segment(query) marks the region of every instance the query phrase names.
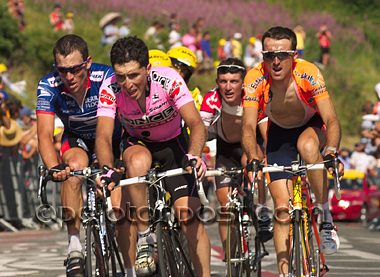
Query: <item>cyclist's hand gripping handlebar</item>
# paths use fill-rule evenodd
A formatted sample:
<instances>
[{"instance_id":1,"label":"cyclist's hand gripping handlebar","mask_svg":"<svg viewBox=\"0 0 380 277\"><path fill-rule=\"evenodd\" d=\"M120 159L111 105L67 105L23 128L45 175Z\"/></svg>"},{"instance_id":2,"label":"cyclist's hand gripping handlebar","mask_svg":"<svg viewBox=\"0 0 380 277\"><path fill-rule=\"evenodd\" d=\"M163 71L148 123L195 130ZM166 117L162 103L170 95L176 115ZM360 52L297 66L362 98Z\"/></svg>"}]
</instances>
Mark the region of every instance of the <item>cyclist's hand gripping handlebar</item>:
<instances>
[{"instance_id":1,"label":"cyclist's hand gripping handlebar","mask_svg":"<svg viewBox=\"0 0 380 277\"><path fill-rule=\"evenodd\" d=\"M344 167L343 165L336 154L331 153L324 156L323 161L324 159L326 169L328 170L330 174L334 176L334 180L335 192L337 200L340 200L341 196L340 187L340 180L344 173Z\"/></svg>"},{"instance_id":2,"label":"cyclist's hand gripping handlebar","mask_svg":"<svg viewBox=\"0 0 380 277\"><path fill-rule=\"evenodd\" d=\"M203 184L199 179L199 175L198 174L196 164L197 166L197 160L195 159L191 159L189 162L192 169L193 174L196 184L200 201L202 205L208 205L209 203L204 191Z\"/></svg>"}]
</instances>

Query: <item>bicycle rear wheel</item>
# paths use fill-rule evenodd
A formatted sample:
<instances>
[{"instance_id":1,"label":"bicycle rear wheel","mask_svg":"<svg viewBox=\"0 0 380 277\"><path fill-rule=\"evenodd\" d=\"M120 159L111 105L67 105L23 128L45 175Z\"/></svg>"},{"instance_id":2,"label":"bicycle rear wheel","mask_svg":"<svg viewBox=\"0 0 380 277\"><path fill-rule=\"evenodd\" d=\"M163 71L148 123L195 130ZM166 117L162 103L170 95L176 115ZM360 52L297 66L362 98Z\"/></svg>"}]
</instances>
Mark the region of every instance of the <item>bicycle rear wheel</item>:
<instances>
[{"instance_id":1,"label":"bicycle rear wheel","mask_svg":"<svg viewBox=\"0 0 380 277\"><path fill-rule=\"evenodd\" d=\"M86 247L85 260L85 272L87 277L97 276L104 277L108 277L105 261L103 257L102 249L100 239L99 229L97 227L94 222L89 222L86 228L85 249ZM93 258L95 258L95 266L93 266Z\"/></svg>"}]
</instances>

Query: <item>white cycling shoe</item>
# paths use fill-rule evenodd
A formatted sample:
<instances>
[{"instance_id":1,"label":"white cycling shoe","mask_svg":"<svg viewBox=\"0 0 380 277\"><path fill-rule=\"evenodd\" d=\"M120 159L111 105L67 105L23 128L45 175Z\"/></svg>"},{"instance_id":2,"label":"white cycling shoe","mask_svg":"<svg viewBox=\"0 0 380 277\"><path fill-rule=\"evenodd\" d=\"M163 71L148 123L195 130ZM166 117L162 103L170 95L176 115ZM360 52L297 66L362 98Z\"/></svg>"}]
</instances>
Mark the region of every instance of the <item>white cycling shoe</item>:
<instances>
[{"instance_id":1,"label":"white cycling shoe","mask_svg":"<svg viewBox=\"0 0 380 277\"><path fill-rule=\"evenodd\" d=\"M332 223L328 222L323 222L320 226L321 247L321 252L326 255L330 255L336 253L338 250L340 246L340 241L335 227Z\"/></svg>"}]
</instances>

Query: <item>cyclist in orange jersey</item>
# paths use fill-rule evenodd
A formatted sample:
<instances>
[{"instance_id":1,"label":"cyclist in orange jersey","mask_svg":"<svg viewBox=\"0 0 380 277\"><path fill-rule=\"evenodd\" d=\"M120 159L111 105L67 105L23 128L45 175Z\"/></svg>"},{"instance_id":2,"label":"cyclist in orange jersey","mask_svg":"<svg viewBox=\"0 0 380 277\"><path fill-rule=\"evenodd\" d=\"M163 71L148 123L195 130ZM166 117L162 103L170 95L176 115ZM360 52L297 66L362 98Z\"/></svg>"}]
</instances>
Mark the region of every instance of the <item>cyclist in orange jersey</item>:
<instances>
[{"instance_id":1,"label":"cyclist in orange jersey","mask_svg":"<svg viewBox=\"0 0 380 277\"><path fill-rule=\"evenodd\" d=\"M336 155L341 139L341 129L334 107L325 85L324 79L318 68L311 63L297 58L296 43L296 36L291 29L277 26L269 29L263 36L263 63L248 72L244 83L245 87L242 142L245 151L249 162L247 168L251 176L252 170L259 164L256 146L256 136L257 116L259 112L264 111L269 119L267 136L266 159L268 164L290 165L297 157L298 152L304 161L309 164L326 161L326 167L332 172L332 163L328 162ZM325 171L317 171L308 172L309 180L316 198L316 207L322 213L321 236L323 254L333 254L338 250L339 241L328 205L327 192L327 177ZM269 187L276 209L285 207L289 208L289 191L291 191L291 175L284 173L269 173L270 182ZM280 276L288 275L288 255L289 223L285 224L275 221L274 228L274 240ZM278 212L275 219L287 219L290 215L285 212ZM339 173L343 174L343 165L339 164Z\"/></svg>"}]
</instances>

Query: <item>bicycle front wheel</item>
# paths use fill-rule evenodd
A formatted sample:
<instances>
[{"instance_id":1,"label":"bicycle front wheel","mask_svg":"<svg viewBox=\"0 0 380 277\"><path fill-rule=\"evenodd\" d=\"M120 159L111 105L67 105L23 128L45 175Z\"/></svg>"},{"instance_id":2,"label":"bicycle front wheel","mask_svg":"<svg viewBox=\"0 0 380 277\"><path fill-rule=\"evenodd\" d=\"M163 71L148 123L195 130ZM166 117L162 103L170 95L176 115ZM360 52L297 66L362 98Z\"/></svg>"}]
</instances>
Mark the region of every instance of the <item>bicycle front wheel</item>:
<instances>
[{"instance_id":1,"label":"bicycle front wheel","mask_svg":"<svg viewBox=\"0 0 380 277\"><path fill-rule=\"evenodd\" d=\"M177 230L172 229L168 225L162 222L158 222L156 226L156 233L158 253L159 263L159 271L161 277L168 277L187 276L191 277L195 276L191 264L189 257L188 252L183 246L188 244L183 242L187 239Z\"/></svg>"},{"instance_id":2,"label":"bicycle front wheel","mask_svg":"<svg viewBox=\"0 0 380 277\"><path fill-rule=\"evenodd\" d=\"M242 276L244 267L243 266L245 259L243 252L243 249L245 241L242 235L241 230L241 224L236 212L234 209L230 209L228 214L227 225L227 235L225 249L225 257L227 269L227 277L236 276Z\"/></svg>"},{"instance_id":3,"label":"bicycle front wheel","mask_svg":"<svg viewBox=\"0 0 380 277\"><path fill-rule=\"evenodd\" d=\"M302 233L301 228L301 223L300 218L301 220L300 211L296 209L295 214L295 218L293 219L293 223L291 226L292 239L292 243L290 252L289 267L289 273L293 274L292 275L292 276L301 277L302 275L302 270L301 249L302 245L301 244Z\"/></svg>"},{"instance_id":4,"label":"bicycle front wheel","mask_svg":"<svg viewBox=\"0 0 380 277\"><path fill-rule=\"evenodd\" d=\"M99 231L94 222L89 222L86 227L85 250L86 248L85 259L85 272L87 277L98 276L103 277L107 277L106 271L106 265L103 256ZM95 262L95 265L92 263ZM94 257L94 262L93 260Z\"/></svg>"}]
</instances>

